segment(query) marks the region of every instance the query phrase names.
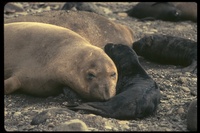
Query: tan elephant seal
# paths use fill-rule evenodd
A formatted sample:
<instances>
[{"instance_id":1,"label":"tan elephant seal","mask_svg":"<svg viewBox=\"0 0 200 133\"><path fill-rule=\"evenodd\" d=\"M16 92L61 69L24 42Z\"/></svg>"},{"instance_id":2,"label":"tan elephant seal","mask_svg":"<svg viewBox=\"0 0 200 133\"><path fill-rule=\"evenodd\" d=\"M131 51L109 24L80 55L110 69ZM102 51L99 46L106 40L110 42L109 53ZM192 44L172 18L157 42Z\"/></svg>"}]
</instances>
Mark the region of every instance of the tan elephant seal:
<instances>
[{"instance_id":1,"label":"tan elephant seal","mask_svg":"<svg viewBox=\"0 0 200 133\"><path fill-rule=\"evenodd\" d=\"M177 21L179 20L180 14L181 12L173 5L167 2L140 2L127 11L128 16L132 17L137 18L144 21L145 20L156 20L173 21Z\"/></svg>"},{"instance_id":2,"label":"tan elephant seal","mask_svg":"<svg viewBox=\"0 0 200 133\"><path fill-rule=\"evenodd\" d=\"M114 63L102 49L92 45L79 35L71 30L61 27L53 25L33 22L20 22L16 23L4 24L4 46L5 50L4 57L4 90L6 95L17 90L21 90L30 94L41 96L46 96L58 94L63 87L67 86L84 98L92 100L106 100L112 97L116 94L116 88L115 90L118 74Z\"/></svg>"},{"instance_id":3,"label":"tan elephant seal","mask_svg":"<svg viewBox=\"0 0 200 133\"><path fill-rule=\"evenodd\" d=\"M119 43L131 46L134 41L134 34L132 30L128 27L125 25L120 24L110 20L105 17L102 16L95 13L83 11L65 11L61 10L63 11L55 11L43 12L31 15L22 16L16 17L18 18L6 19L5 18L4 23L17 22L39 22L51 24L67 28L77 33L83 37L87 40L93 45L97 46L103 49L106 44L109 43L113 43L117 44Z\"/></svg>"},{"instance_id":4,"label":"tan elephant seal","mask_svg":"<svg viewBox=\"0 0 200 133\"><path fill-rule=\"evenodd\" d=\"M184 21L186 20L190 20L194 22L197 22L197 3L195 2L168 2L174 5L177 9L181 11L180 19Z\"/></svg>"}]
</instances>

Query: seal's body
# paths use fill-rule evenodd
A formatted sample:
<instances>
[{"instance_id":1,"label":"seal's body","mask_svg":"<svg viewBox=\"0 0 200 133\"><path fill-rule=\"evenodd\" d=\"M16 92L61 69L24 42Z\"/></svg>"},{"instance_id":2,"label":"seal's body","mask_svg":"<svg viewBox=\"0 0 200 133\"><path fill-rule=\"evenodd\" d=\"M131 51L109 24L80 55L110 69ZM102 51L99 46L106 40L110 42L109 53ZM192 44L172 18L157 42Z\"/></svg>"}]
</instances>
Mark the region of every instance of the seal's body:
<instances>
[{"instance_id":1,"label":"seal's body","mask_svg":"<svg viewBox=\"0 0 200 133\"><path fill-rule=\"evenodd\" d=\"M66 28L48 24L31 22L20 22L16 23L4 24L4 46L5 50L4 57L4 73L5 93L8 94L16 90L21 90L30 94L41 96L46 96L58 94L62 90L61 88L66 86L78 93L82 97L87 99L106 100L114 96L116 92L115 90L117 79L117 71L114 63L106 54L103 50L92 45L78 34Z\"/></svg>"},{"instance_id":2,"label":"seal's body","mask_svg":"<svg viewBox=\"0 0 200 133\"><path fill-rule=\"evenodd\" d=\"M133 43L133 48L138 55L150 60L151 61L163 64L170 64L175 65L188 66L187 68L183 68L186 70L193 71L196 69L197 65L197 44L196 42L191 40L178 37L175 37L167 35L155 35L157 34L153 35L146 36L137 41Z\"/></svg>"},{"instance_id":3,"label":"seal's body","mask_svg":"<svg viewBox=\"0 0 200 133\"><path fill-rule=\"evenodd\" d=\"M10 19L4 20L4 23L17 22L39 22L51 24L67 28L77 33L83 37L93 45L97 46L103 49L106 44L109 43L121 43L126 45L131 46L134 41L134 37L133 32L131 29L124 25L117 23L114 22L102 16L95 13L83 11L51 11L49 12L45 12L39 13L32 15L20 16L17 18Z\"/></svg>"},{"instance_id":4,"label":"seal's body","mask_svg":"<svg viewBox=\"0 0 200 133\"><path fill-rule=\"evenodd\" d=\"M180 10L177 9L174 5L167 2L139 2L139 3L129 10L128 9L127 13L129 16L144 20L157 20L172 21L178 21L181 14Z\"/></svg>"},{"instance_id":5,"label":"seal's body","mask_svg":"<svg viewBox=\"0 0 200 133\"><path fill-rule=\"evenodd\" d=\"M160 91L156 83L145 71L139 63L138 58L136 54L130 47L123 45L119 45L107 44L105 47L105 51L111 58L114 62L116 64L119 76L117 86L117 95L105 102L92 102L84 103L78 106L74 107L68 107L69 109L76 110L84 110L90 113L94 113L102 116L120 119L131 119L147 117L155 112L159 103L160 97Z\"/></svg>"},{"instance_id":6,"label":"seal's body","mask_svg":"<svg viewBox=\"0 0 200 133\"><path fill-rule=\"evenodd\" d=\"M168 2L174 5L177 9L181 11L180 20L184 21L186 20L190 20L194 22L197 22L197 3L195 2Z\"/></svg>"},{"instance_id":7,"label":"seal's body","mask_svg":"<svg viewBox=\"0 0 200 133\"><path fill-rule=\"evenodd\" d=\"M187 126L188 130L195 131L197 131L197 99L194 100L190 103L189 108L187 114Z\"/></svg>"}]
</instances>

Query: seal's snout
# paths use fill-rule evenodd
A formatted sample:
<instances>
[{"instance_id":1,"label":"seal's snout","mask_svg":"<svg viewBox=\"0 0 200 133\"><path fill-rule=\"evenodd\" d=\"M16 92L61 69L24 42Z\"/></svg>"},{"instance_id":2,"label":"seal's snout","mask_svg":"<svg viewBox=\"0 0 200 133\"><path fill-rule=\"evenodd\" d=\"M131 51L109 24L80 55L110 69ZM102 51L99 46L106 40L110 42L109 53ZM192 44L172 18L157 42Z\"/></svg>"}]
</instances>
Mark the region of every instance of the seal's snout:
<instances>
[{"instance_id":1,"label":"seal's snout","mask_svg":"<svg viewBox=\"0 0 200 133\"><path fill-rule=\"evenodd\" d=\"M99 95L95 97L98 97L98 101L106 101L110 99L116 95L116 90L115 86L111 86L107 84L102 84L99 86L98 93L94 93Z\"/></svg>"},{"instance_id":2,"label":"seal's snout","mask_svg":"<svg viewBox=\"0 0 200 133\"><path fill-rule=\"evenodd\" d=\"M106 101L115 96L116 95L116 91L112 91L113 89L114 88L110 88L106 86L105 87L105 93L103 95L103 99Z\"/></svg>"}]
</instances>

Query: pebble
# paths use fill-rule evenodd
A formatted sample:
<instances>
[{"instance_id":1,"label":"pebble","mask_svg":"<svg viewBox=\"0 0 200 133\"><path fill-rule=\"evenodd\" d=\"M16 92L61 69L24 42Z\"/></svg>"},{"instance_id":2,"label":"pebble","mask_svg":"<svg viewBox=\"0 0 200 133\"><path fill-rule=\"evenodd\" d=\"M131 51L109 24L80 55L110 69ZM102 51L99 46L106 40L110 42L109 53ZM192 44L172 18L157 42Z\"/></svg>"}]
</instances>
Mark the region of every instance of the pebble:
<instances>
[{"instance_id":1,"label":"pebble","mask_svg":"<svg viewBox=\"0 0 200 133\"><path fill-rule=\"evenodd\" d=\"M187 87L181 86L180 89L184 90L186 92L190 92L190 89Z\"/></svg>"},{"instance_id":2,"label":"pebble","mask_svg":"<svg viewBox=\"0 0 200 133\"><path fill-rule=\"evenodd\" d=\"M49 127L54 127L54 124L53 123L49 123L48 126Z\"/></svg>"},{"instance_id":3,"label":"pebble","mask_svg":"<svg viewBox=\"0 0 200 133\"><path fill-rule=\"evenodd\" d=\"M127 17L127 13L118 13L117 15L121 17Z\"/></svg>"},{"instance_id":4,"label":"pebble","mask_svg":"<svg viewBox=\"0 0 200 133\"><path fill-rule=\"evenodd\" d=\"M184 113L184 108L180 107L177 111L178 114L180 114Z\"/></svg>"},{"instance_id":5,"label":"pebble","mask_svg":"<svg viewBox=\"0 0 200 133\"><path fill-rule=\"evenodd\" d=\"M88 131L88 128L86 124L82 121L78 119L75 119L68 121L64 123L61 123L60 125L54 126L56 127L52 130L57 131Z\"/></svg>"},{"instance_id":6,"label":"pebble","mask_svg":"<svg viewBox=\"0 0 200 133\"><path fill-rule=\"evenodd\" d=\"M19 117L21 114L21 112L15 112L13 115L13 117Z\"/></svg>"}]
</instances>

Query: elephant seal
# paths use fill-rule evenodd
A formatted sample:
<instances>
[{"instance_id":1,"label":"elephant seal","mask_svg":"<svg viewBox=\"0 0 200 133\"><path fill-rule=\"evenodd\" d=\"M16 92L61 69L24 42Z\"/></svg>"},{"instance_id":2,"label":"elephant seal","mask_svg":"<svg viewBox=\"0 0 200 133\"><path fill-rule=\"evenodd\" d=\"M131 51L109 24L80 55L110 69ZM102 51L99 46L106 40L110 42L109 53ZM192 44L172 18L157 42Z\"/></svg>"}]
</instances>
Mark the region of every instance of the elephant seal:
<instances>
[{"instance_id":1,"label":"elephant seal","mask_svg":"<svg viewBox=\"0 0 200 133\"><path fill-rule=\"evenodd\" d=\"M4 23L17 22L39 22L51 24L67 28L77 33L83 37L93 45L97 46L103 49L106 44L109 43L117 43L115 44L121 43L126 45L131 46L134 41L134 35L132 30L128 27L124 25L117 23L114 22L102 16L95 13L83 11L66 11L60 10L62 11L52 11L39 13L32 15L20 16L17 18L10 19L6 19L5 18Z\"/></svg>"},{"instance_id":2,"label":"elephant seal","mask_svg":"<svg viewBox=\"0 0 200 133\"><path fill-rule=\"evenodd\" d=\"M107 101L103 102L89 102L73 107L67 107L72 110L83 110L87 112L97 114L105 117L109 117L119 119L131 119L147 117L155 112L159 103L160 99L160 92L159 88L156 83L146 72L140 64L138 60L137 54L129 47L125 45L120 44L116 45L112 44L107 44L105 47L105 51L111 58L114 62L117 68L119 76L117 86L117 95Z\"/></svg>"},{"instance_id":3,"label":"elephant seal","mask_svg":"<svg viewBox=\"0 0 200 133\"><path fill-rule=\"evenodd\" d=\"M179 10L173 5L167 2L140 2L137 4L132 8L127 11L128 16L137 18L143 20L157 20L172 21L178 21L181 14L180 10Z\"/></svg>"},{"instance_id":4,"label":"elephant seal","mask_svg":"<svg viewBox=\"0 0 200 133\"><path fill-rule=\"evenodd\" d=\"M144 37L137 41L133 43L132 47L139 56L143 56L145 58L149 60L157 63L164 64L179 65L187 67L182 70L185 71L189 71L193 72L196 70L197 66L197 42L191 40L178 37L171 36L167 35L156 34L152 35L149 35Z\"/></svg>"},{"instance_id":5,"label":"elephant seal","mask_svg":"<svg viewBox=\"0 0 200 133\"><path fill-rule=\"evenodd\" d=\"M78 34L68 29L54 25L32 22L20 22L16 23L4 24L4 46L5 50L4 57L4 90L6 95L16 90L20 90L38 96L46 96L58 94L63 87L67 86L86 99L93 100L107 100L116 94L116 88L115 90L118 75L116 67L114 63L110 58L102 49L92 45Z\"/></svg>"},{"instance_id":6,"label":"elephant seal","mask_svg":"<svg viewBox=\"0 0 200 133\"><path fill-rule=\"evenodd\" d=\"M105 15L104 11L93 3L91 2L66 2L61 9L62 10L75 10L84 11L93 12L101 15Z\"/></svg>"},{"instance_id":7,"label":"elephant seal","mask_svg":"<svg viewBox=\"0 0 200 133\"><path fill-rule=\"evenodd\" d=\"M197 131L197 99L194 100L190 103L189 108L187 114L187 129L193 131Z\"/></svg>"},{"instance_id":8,"label":"elephant seal","mask_svg":"<svg viewBox=\"0 0 200 133\"><path fill-rule=\"evenodd\" d=\"M197 22L197 3L195 2L168 2L174 5L177 9L181 11L180 20L184 21L186 20L190 20L194 22Z\"/></svg>"}]
</instances>

